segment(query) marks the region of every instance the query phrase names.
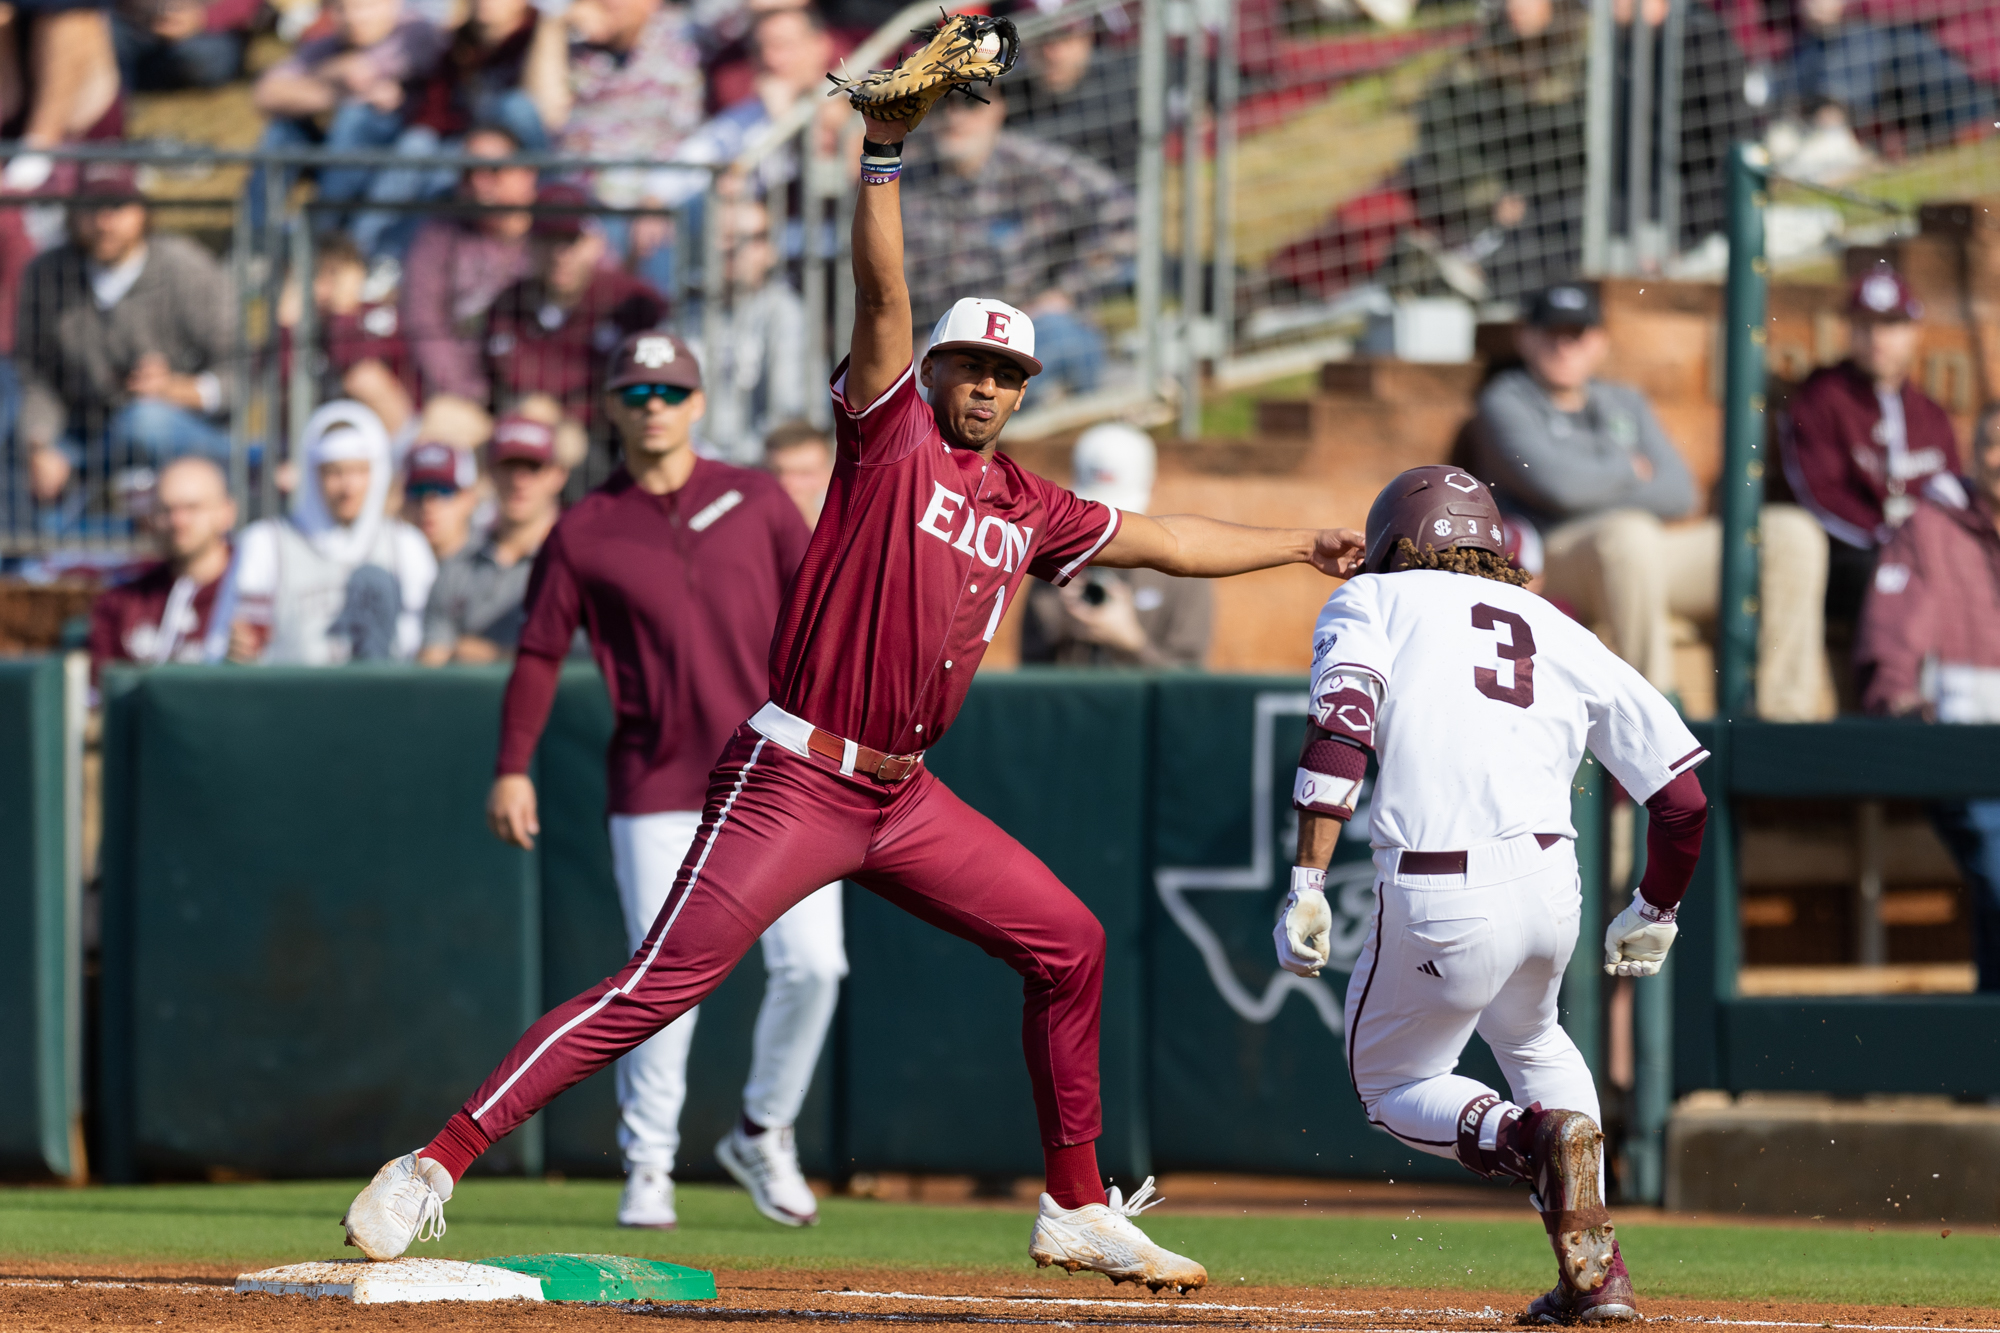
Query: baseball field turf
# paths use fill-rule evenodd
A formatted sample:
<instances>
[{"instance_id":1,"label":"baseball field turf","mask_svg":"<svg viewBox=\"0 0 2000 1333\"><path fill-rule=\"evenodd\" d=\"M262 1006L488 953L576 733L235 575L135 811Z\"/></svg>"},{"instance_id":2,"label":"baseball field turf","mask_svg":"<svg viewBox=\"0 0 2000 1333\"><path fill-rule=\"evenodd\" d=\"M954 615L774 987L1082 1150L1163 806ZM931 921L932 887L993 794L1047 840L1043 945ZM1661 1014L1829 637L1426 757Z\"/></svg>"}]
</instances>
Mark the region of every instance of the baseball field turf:
<instances>
[{"instance_id":1,"label":"baseball field turf","mask_svg":"<svg viewBox=\"0 0 2000 1333\"><path fill-rule=\"evenodd\" d=\"M623 1231L612 1224L619 1185L600 1181L545 1182L473 1178L450 1204L448 1235L412 1253L461 1258L550 1251L626 1253L730 1270L924 1270L1029 1276L1035 1272L1024 1255L1032 1215L1026 1206L948 1206L837 1198L824 1200L820 1226L794 1232L758 1218L740 1190L682 1185L678 1232ZM1883 1225L1726 1223L1633 1211L1619 1222L1622 1245L1642 1293L1702 1299L2000 1308L2000 1231ZM1446 1213L1286 1216L1270 1210L1175 1212L1171 1201L1145 1217L1148 1230L1162 1245L1202 1258L1211 1273L1210 1293L1236 1286L1537 1292L1549 1282L1551 1262L1539 1225L1524 1204L1517 1220ZM22 1273L51 1262L130 1270L226 1265L247 1268L343 1255L338 1218L359 1181L0 1190L0 1268ZM1109 1284L1086 1276L1066 1281L1079 1294L1109 1294Z\"/></svg>"}]
</instances>

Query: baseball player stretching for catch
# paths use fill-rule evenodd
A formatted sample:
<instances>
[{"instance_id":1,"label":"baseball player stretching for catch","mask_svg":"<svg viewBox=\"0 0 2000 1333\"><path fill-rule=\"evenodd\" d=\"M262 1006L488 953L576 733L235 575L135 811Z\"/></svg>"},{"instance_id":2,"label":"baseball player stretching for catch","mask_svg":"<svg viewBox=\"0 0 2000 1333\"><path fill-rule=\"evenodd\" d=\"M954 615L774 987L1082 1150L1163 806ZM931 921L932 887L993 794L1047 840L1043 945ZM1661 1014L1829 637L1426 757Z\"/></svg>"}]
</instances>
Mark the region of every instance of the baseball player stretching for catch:
<instances>
[{"instance_id":1,"label":"baseball player stretching for catch","mask_svg":"<svg viewBox=\"0 0 2000 1333\"><path fill-rule=\"evenodd\" d=\"M1707 756L1669 703L1584 627L1520 585L1527 579L1503 557L1501 517L1484 485L1444 465L1404 472L1372 504L1363 572L1330 597L1316 625L1310 725L1294 789L1300 824L1292 886L1274 937L1281 966L1311 977L1326 963L1331 916L1321 884L1341 826L1351 816L1370 753L1378 762L1370 835L1377 871L1378 911L1346 993L1346 1051L1353 1086L1372 1123L1420 1151L1455 1158L1477 1173L1529 1181L1558 1260L1558 1283L1528 1311L1540 1322L1609 1322L1639 1318L1602 1193L1598 1095L1582 1056L1556 1020L1558 988L1577 938L1581 900L1569 787L1586 747L1650 813L1647 868L1633 901L1606 930L1605 971L1626 977L1656 974L1676 931L1674 915L1699 853L1706 803L1692 770ZM1515 1100L1451 1071L1474 1030L1492 1047Z\"/></svg>"},{"instance_id":2,"label":"baseball player stretching for catch","mask_svg":"<svg viewBox=\"0 0 2000 1333\"><path fill-rule=\"evenodd\" d=\"M998 300L962 299L939 323L921 363L915 362L896 173L908 123L869 119L853 236L856 313L850 356L833 378L838 460L821 517L784 610L770 658L770 700L735 731L711 775L700 829L658 918L624 970L539 1019L431 1143L386 1165L347 1212L349 1239L372 1258L391 1258L442 1226L442 1206L471 1160L568 1087L650 1037L708 995L761 933L819 885L846 878L1012 966L1024 978L1023 1042L1044 1150L1047 1186L1029 1244L1036 1262L1185 1290L1206 1282L1203 1266L1154 1245L1132 1221L1151 1191L1150 1179L1128 1201L1103 1186L1094 1150L1101 1131L1098 1058L1104 930L1092 915L1030 852L943 787L922 761L959 711L981 656L1028 574L1062 585L1092 562L1210 578L1306 561L1331 575L1359 568L1361 540L1354 532L1250 529L1198 517L1122 514L1025 472L996 446L1039 366L1030 317Z\"/></svg>"},{"instance_id":3,"label":"baseball player stretching for catch","mask_svg":"<svg viewBox=\"0 0 2000 1333\"><path fill-rule=\"evenodd\" d=\"M489 821L499 837L527 849L538 831L536 792L527 772L576 629L585 627L611 697L616 724L607 757L609 825L614 871L630 948L646 937L697 832L710 766L738 721L767 696L767 661L778 615L810 536L795 507L768 474L696 458L690 434L704 407L699 366L685 343L663 331L628 336L609 359L605 409L621 440L626 466L564 516L547 538L531 574L518 656L504 697L498 772L489 800ZM817 1221L816 1201L797 1164L792 1127L803 1104L846 970L840 886L831 882L778 917L761 936L769 981L757 1021L741 1119L714 1151L767 1218L794 1227ZM621 1225L666 1229L677 1223L672 1180L696 1013L693 1009L619 1059L619 1142L629 1176L617 1215Z\"/></svg>"}]
</instances>

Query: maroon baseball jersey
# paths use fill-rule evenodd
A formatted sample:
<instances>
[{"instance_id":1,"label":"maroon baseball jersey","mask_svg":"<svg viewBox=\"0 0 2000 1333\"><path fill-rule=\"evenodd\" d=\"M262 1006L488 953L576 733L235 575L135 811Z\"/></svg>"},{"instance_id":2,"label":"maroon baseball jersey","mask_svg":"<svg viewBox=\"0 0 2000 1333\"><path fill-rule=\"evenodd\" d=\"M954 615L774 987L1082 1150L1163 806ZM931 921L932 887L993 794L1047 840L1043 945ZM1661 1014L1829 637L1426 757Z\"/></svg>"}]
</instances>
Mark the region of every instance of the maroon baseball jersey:
<instances>
[{"instance_id":1,"label":"maroon baseball jersey","mask_svg":"<svg viewBox=\"0 0 2000 1333\"><path fill-rule=\"evenodd\" d=\"M213 608L222 580L187 589L178 600L174 595L178 580L169 564L161 561L146 568L134 578L101 592L92 603L88 642L94 678L107 662L202 661ZM162 626L163 619L177 600L178 625Z\"/></svg>"},{"instance_id":2,"label":"maroon baseball jersey","mask_svg":"<svg viewBox=\"0 0 2000 1333\"><path fill-rule=\"evenodd\" d=\"M765 701L773 629L809 535L796 507L768 474L699 459L685 486L662 497L644 490L622 469L563 516L539 552L531 574L518 656L503 705L499 773L525 773L548 712L560 667L579 624L585 627L610 696L616 723L607 758L609 812L618 815L701 810L711 768L735 728Z\"/></svg>"},{"instance_id":3,"label":"maroon baseball jersey","mask_svg":"<svg viewBox=\"0 0 2000 1333\"><path fill-rule=\"evenodd\" d=\"M894 754L924 750L942 736L961 706L979 661L1026 575L1064 584L1115 536L1122 517L1116 509L1081 499L997 453L991 458L946 444L917 388L913 364L877 401L857 408L845 400L845 361L833 381L838 457L825 504L771 651L771 698L792 714L850 741Z\"/></svg>"}]
</instances>

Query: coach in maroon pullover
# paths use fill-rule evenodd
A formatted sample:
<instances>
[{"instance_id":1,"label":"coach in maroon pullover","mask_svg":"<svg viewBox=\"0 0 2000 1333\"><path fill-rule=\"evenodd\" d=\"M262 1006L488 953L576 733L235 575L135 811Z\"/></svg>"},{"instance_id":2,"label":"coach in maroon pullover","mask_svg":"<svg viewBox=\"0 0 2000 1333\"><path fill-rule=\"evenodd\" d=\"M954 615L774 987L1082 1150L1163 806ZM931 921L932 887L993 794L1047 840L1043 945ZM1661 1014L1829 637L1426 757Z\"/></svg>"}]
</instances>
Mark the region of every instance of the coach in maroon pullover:
<instances>
[{"instance_id":1,"label":"coach in maroon pullover","mask_svg":"<svg viewBox=\"0 0 2000 1333\"><path fill-rule=\"evenodd\" d=\"M607 687L616 723L607 756L609 836L628 945L636 950L658 915L698 829L712 765L738 724L767 698L767 661L783 598L806 551L808 532L794 504L769 474L696 458L690 432L703 409L702 378L693 353L674 336L655 330L626 339L609 360L606 410L623 443L625 467L560 519L536 557L526 597L526 619L503 707L502 742L488 813L497 835L524 848L532 844L537 796L527 771L573 636L583 626ZM762 933L768 984L755 1031L740 1123L716 1148L717 1159L749 1189L760 1212L783 1225L810 1225L817 1217L816 1199L799 1170L792 1136L846 972L840 886L824 883ZM695 1014L691 1011L622 1057L618 1070L619 1144L628 1175L617 1218L622 1225L665 1229L677 1224L673 1180Z\"/></svg>"},{"instance_id":2,"label":"coach in maroon pullover","mask_svg":"<svg viewBox=\"0 0 2000 1333\"><path fill-rule=\"evenodd\" d=\"M1800 387L1777 424L1784 476L1795 499L1818 518L1831 539L1826 613L1831 624L1854 625L1879 547L1902 524L1933 477L1952 489L1960 466L1957 438L1945 410L1911 381L1923 307L1900 276L1884 265L1854 282L1848 303L1851 355L1838 364L1818 370Z\"/></svg>"}]
</instances>

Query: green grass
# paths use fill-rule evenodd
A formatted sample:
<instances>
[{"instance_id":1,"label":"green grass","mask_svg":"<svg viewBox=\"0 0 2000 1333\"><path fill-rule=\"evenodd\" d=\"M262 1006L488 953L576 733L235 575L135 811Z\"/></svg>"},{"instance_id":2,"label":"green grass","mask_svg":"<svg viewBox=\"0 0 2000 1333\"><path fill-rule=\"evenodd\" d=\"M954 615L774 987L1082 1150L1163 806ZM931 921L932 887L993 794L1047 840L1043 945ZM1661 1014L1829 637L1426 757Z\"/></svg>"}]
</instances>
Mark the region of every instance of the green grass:
<instances>
[{"instance_id":1,"label":"green grass","mask_svg":"<svg viewBox=\"0 0 2000 1333\"><path fill-rule=\"evenodd\" d=\"M757 1218L741 1192L709 1186L681 1187L681 1231L666 1233L620 1230L611 1223L618 1187L610 1182L551 1183L473 1179L449 1207L449 1234L421 1254L474 1258L529 1252L618 1252L718 1267L883 1268L1028 1272L1026 1212L835 1199L824 1201L822 1224L807 1231L785 1231ZM2000 1236L1909 1231L1685 1225L1637 1222L1620 1225L1623 1246L1643 1293L1704 1298L1817 1300L1877 1304L2000 1305ZM341 1255L338 1219L357 1183L301 1183L0 1190L0 1256L92 1258L113 1262L175 1261L254 1266ZM1537 1291L1549 1281L1551 1263L1539 1225L1524 1207L1520 1222L1259 1216L1175 1216L1168 1205L1145 1223L1157 1241L1202 1259L1218 1288L1241 1283Z\"/></svg>"},{"instance_id":2,"label":"green grass","mask_svg":"<svg viewBox=\"0 0 2000 1333\"><path fill-rule=\"evenodd\" d=\"M1261 399L1310 397L1316 390L1318 374L1313 371L1204 396L1200 436L1205 439L1254 439L1256 435L1256 404Z\"/></svg>"}]
</instances>

